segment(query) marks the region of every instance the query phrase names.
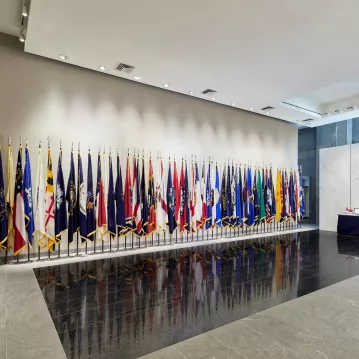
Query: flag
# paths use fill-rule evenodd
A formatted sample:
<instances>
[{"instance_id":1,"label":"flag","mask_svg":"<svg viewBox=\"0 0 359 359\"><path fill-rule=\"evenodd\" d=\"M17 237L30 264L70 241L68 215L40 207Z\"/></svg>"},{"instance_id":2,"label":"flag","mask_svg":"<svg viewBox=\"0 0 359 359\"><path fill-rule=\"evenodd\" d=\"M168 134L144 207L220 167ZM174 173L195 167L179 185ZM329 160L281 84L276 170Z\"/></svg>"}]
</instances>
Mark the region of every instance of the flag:
<instances>
[{"instance_id":1,"label":"flag","mask_svg":"<svg viewBox=\"0 0 359 359\"><path fill-rule=\"evenodd\" d=\"M213 196L213 200L212 219L212 226L218 225L217 226L221 227L222 223L221 218L221 205L220 186L220 182L218 168L217 164L216 163L215 172L215 184Z\"/></svg>"},{"instance_id":2,"label":"flag","mask_svg":"<svg viewBox=\"0 0 359 359\"><path fill-rule=\"evenodd\" d=\"M99 239L103 240L106 233L107 218L106 217L106 203L105 184L103 176L103 171L100 151L99 150L98 157L97 183L96 188L96 204L95 202L96 210L96 231L98 235Z\"/></svg>"},{"instance_id":3,"label":"flag","mask_svg":"<svg viewBox=\"0 0 359 359\"><path fill-rule=\"evenodd\" d=\"M46 246L45 240L46 236L45 223L45 188L43 174L43 167L41 146L39 146L38 164L37 169L36 184L36 188L35 213L34 218L35 216L35 234L34 238L37 238L37 243L40 248L45 248Z\"/></svg>"},{"instance_id":4,"label":"flag","mask_svg":"<svg viewBox=\"0 0 359 359\"><path fill-rule=\"evenodd\" d=\"M267 223L271 223L273 219L273 195L270 180L270 174L266 168L266 180L265 195L266 215L266 219Z\"/></svg>"},{"instance_id":5,"label":"flag","mask_svg":"<svg viewBox=\"0 0 359 359\"><path fill-rule=\"evenodd\" d=\"M211 178L211 167L209 162L208 167L207 175L206 190L206 229L208 229L212 227L212 197Z\"/></svg>"},{"instance_id":6,"label":"flag","mask_svg":"<svg viewBox=\"0 0 359 359\"><path fill-rule=\"evenodd\" d=\"M127 228L126 230L125 208L124 195L123 191L122 174L119 153L117 153L117 172L115 188L115 192L116 212L116 224L118 228L119 226L119 235L123 235L126 234Z\"/></svg>"},{"instance_id":7,"label":"flag","mask_svg":"<svg viewBox=\"0 0 359 359\"><path fill-rule=\"evenodd\" d=\"M281 175L282 179L281 181L282 187L281 194L282 206L281 213L282 221L286 219L286 195L285 178L285 172L283 169Z\"/></svg>"},{"instance_id":8,"label":"flag","mask_svg":"<svg viewBox=\"0 0 359 359\"><path fill-rule=\"evenodd\" d=\"M63 173L62 166L62 151L60 148L60 153L59 155L57 172L56 185L56 191L55 196L56 196L55 219L55 237L57 241L61 241L61 236L67 229L66 207L65 188Z\"/></svg>"},{"instance_id":9,"label":"flag","mask_svg":"<svg viewBox=\"0 0 359 359\"><path fill-rule=\"evenodd\" d=\"M110 234L111 235L116 236L116 222L115 203L115 199L114 184L113 175L112 158L111 151L109 154L109 178L108 187L107 208L108 230Z\"/></svg>"},{"instance_id":10,"label":"flag","mask_svg":"<svg viewBox=\"0 0 359 359\"><path fill-rule=\"evenodd\" d=\"M7 187L6 200L7 214L8 232L7 241L3 243L9 248L12 248L14 243L14 219L13 215L14 201L15 194L14 196L15 182L13 163L12 148L9 144L8 149L7 175Z\"/></svg>"},{"instance_id":11,"label":"flag","mask_svg":"<svg viewBox=\"0 0 359 359\"><path fill-rule=\"evenodd\" d=\"M190 231L190 210L189 212L190 204L189 185L188 180L187 161L185 161L185 178L184 182L185 192L184 198L185 204L185 223L187 231Z\"/></svg>"},{"instance_id":12,"label":"flag","mask_svg":"<svg viewBox=\"0 0 359 359\"><path fill-rule=\"evenodd\" d=\"M140 191L139 169L139 165L138 160L134 155L133 177L133 195L132 200L133 212L133 216L134 228L136 228L135 232L137 235L141 235L142 228L141 213Z\"/></svg>"},{"instance_id":13,"label":"flag","mask_svg":"<svg viewBox=\"0 0 359 359\"><path fill-rule=\"evenodd\" d=\"M23 184L22 161L22 146L19 147L17 162L16 171L14 201L14 207L13 211L14 215L14 227L15 231L14 238L14 256L16 256L25 248L26 244L26 234L27 236L25 225L24 199Z\"/></svg>"},{"instance_id":14,"label":"flag","mask_svg":"<svg viewBox=\"0 0 359 359\"><path fill-rule=\"evenodd\" d=\"M226 189L226 195L227 207L228 221L228 225L231 225L232 221L232 215L233 217L232 208L231 187L231 175L230 166L228 163L227 168Z\"/></svg>"},{"instance_id":15,"label":"flag","mask_svg":"<svg viewBox=\"0 0 359 359\"><path fill-rule=\"evenodd\" d=\"M73 236L77 231L77 227L76 204L76 191L75 170L73 154L73 151L71 151L70 170L69 177L67 185L66 198L68 205L68 243L72 244L73 240Z\"/></svg>"},{"instance_id":16,"label":"flag","mask_svg":"<svg viewBox=\"0 0 359 359\"><path fill-rule=\"evenodd\" d=\"M186 207L187 203L185 197L185 177L184 162L182 159L182 163L180 177L180 233L183 234L186 228Z\"/></svg>"},{"instance_id":17,"label":"flag","mask_svg":"<svg viewBox=\"0 0 359 359\"><path fill-rule=\"evenodd\" d=\"M249 214L248 213L248 198L247 179L247 169L246 165L244 166L243 181L242 193L243 199L243 212L242 210L243 218L243 224L247 224Z\"/></svg>"},{"instance_id":18,"label":"flag","mask_svg":"<svg viewBox=\"0 0 359 359\"><path fill-rule=\"evenodd\" d=\"M227 227L228 225L228 213L227 208L226 189L226 185L225 170L225 166L224 166L222 178L221 197L221 223L223 227Z\"/></svg>"},{"instance_id":19,"label":"flag","mask_svg":"<svg viewBox=\"0 0 359 359\"><path fill-rule=\"evenodd\" d=\"M303 181L301 172L300 171L299 178L299 206L298 204L299 210L299 221L302 221L304 217L305 213L305 202L303 186Z\"/></svg>"},{"instance_id":20,"label":"flag","mask_svg":"<svg viewBox=\"0 0 359 359\"><path fill-rule=\"evenodd\" d=\"M24 189L23 187L24 194L24 198L25 220L25 226L27 231L28 237L28 241L31 248L32 248L33 236L35 229L34 221L33 206L32 188L31 169L29 153L28 147L26 145L25 150L25 158L24 181Z\"/></svg>"},{"instance_id":21,"label":"flag","mask_svg":"<svg viewBox=\"0 0 359 359\"><path fill-rule=\"evenodd\" d=\"M284 184L285 190L285 197L284 195L285 201L285 217L286 221L288 221L290 217L290 206L289 189L289 178L286 170L285 172L285 186Z\"/></svg>"},{"instance_id":22,"label":"flag","mask_svg":"<svg viewBox=\"0 0 359 359\"><path fill-rule=\"evenodd\" d=\"M76 210L77 230L79 230L80 235L82 244L87 241L87 221L86 216L87 200L84 181L83 174L82 160L80 152L78 152L78 180L77 191Z\"/></svg>"},{"instance_id":23,"label":"flag","mask_svg":"<svg viewBox=\"0 0 359 359\"><path fill-rule=\"evenodd\" d=\"M259 219L258 223L260 224L266 217L266 212L264 200L263 186L262 182L261 173L261 172L258 168L257 177L257 191L258 195L259 215Z\"/></svg>"},{"instance_id":24,"label":"flag","mask_svg":"<svg viewBox=\"0 0 359 359\"><path fill-rule=\"evenodd\" d=\"M167 183L167 199L168 219L169 232L171 236L172 235L176 226L175 209L175 189L173 185L172 178L171 167L171 163L169 162L168 174Z\"/></svg>"},{"instance_id":25,"label":"flag","mask_svg":"<svg viewBox=\"0 0 359 359\"><path fill-rule=\"evenodd\" d=\"M2 160L1 149L0 152L0 249L5 250L6 250L7 246L8 231L7 227L8 223L7 224L6 203L6 199L4 181L3 171Z\"/></svg>"},{"instance_id":26,"label":"flag","mask_svg":"<svg viewBox=\"0 0 359 359\"><path fill-rule=\"evenodd\" d=\"M273 200L272 207L272 217L273 219L276 215L276 203L275 192L273 180L272 167L270 167L270 173L269 171L270 177L270 184L272 196L272 202Z\"/></svg>"},{"instance_id":27,"label":"flag","mask_svg":"<svg viewBox=\"0 0 359 359\"><path fill-rule=\"evenodd\" d=\"M45 231L48 242L47 244L49 250L54 250L54 244L56 243L55 234L54 205L55 207L54 198L53 175L51 153L50 148L48 148L48 155L47 172L46 179L45 202Z\"/></svg>"},{"instance_id":28,"label":"flag","mask_svg":"<svg viewBox=\"0 0 359 359\"><path fill-rule=\"evenodd\" d=\"M173 179L174 193L175 213L176 228L179 225L180 221L180 208L181 196L181 192L178 175L177 168L176 160L174 160L174 175Z\"/></svg>"},{"instance_id":29,"label":"flag","mask_svg":"<svg viewBox=\"0 0 359 359\"><path fill-rule=\"evenodd\" d=\"M238 195L240 199L240 207L241 205L240 211L237 212L240 213L239 220L240 225L242 226L244 222L243 223L244 211L243 187L242 176L242 171L241 166L239 166L238 177L238 190L239 194Z\"/></svg>"},{"instance_id":30,"label":"flag","mask_svg":"<svg viewBox=\"0 0 359 359\"><path fill-rule=\"evenodd\" d=\"M125 183L124 194L124 202L125 216L126 226L128 230L127 234L128 233L132 231L133 214L132 209L132 182L130 172L129 154L127 158L126 173Z\"/></svg>"},{"instance_id":31,"label":"flag","mask_svg":"<svg viewBox=\"0 0 359 359\"><path fill-rule=\"evenodd\" d=\"M196 232L196 210L195 205L196 201L195 197L196 193L195 186L195 175L194 162L192 158L191 173L191 182L190 201L190 230L191 228L193 232Z\"/></svg>"},{"instance_id":32,"label":"flag","mask_svg":"<svg viewBox=\"0 0 359 359\"><path fill-rule=\"evenodd\" d=\"M235 183L236 181L235 202L235 207L236 205L235 211L237 220L236 221L236 226L238 226L241 224L242 220L242 198L241 185L242 187L241 178L241 169L239 166L239 171L238 180L236 179ZM236 170L236 177L237 175L237 168Z\"/></svg>"},{"instance_id":33,"label":"flag","mask_svg":"<svg viewBox=\"0 0 359 359\"><path fill-rule=\"evenodd\" d=\"M194 198L195 204L194 202L195 213L194 218L195 228L196 232L202 225L202 204L201 191L201 187L199 175L198 165L197 161L195 161L194 180L194 190L193 188L194 194Z\"/></svg>"},{"instance_id":34,"label":"flag","mask_svg":"<svg viewBox=\"0 0 359 359\"><path fill-rule=\"evenodd\" d=\"M295 210L295 201L294 184L293 173L294 172L290 171L289 184L289 209L290 207L289 214L290 218L294 219L296 211Z\"/></svg>"},{"instance_id":35,"label":"flag","mask_svg":"<svg viewBox=\"0 0 359 359\"><path fill-rule=\"evenodd\" d=\"M204 228L206 222L207 216L207 207L206 192L207 190L206 185L205 168L205 164L203 160L202 168L202 172L200 185L201 189L201 201L202 205L201 218L201 228Z\"/></svg>"},{"instance_id":36,"label":"flag","mask_svg":"<svg viewBox=\"0 0 359 359\"><path fill-rule=\"evenodd\" d=\"M248 212L247 220L247 224L250 228L253 225L255 220L254 215L254 200L253 189L252 178L251 169L249 166L247 169L247 214Z\"/></svg>"},{"instance_id":37,"label":"flag","mask_svg":"<svg viewBox=\"0 0 359 359\"><path fill-rule=\"evenodd\" d=\"M260 223L259 216L259 208L258 197L257 178L257 172L255 168L254 172L253 185L253 196L254 214L254 224L258 224L257 225Z\"/></svg>"},{"instance_id":38,"label":"flag","mask_svg":"<svg viewBox=\"0 0 359 359\"><path fill-rule=\"evenodd\" d=\"M275 198L276 196L276 218L277 222L281 222L282 220L282 203L283 199L282 188L282 177L280 171L281 170L277 170L276 183Z\"/></svg>"},{"instance_id":39,"label":"flag","mask_svg":"<svg viewBox=\"0 0 359 359\"><path fill-rule=\"evenodd\" d=\"M234 167L232 163L232 170L231 189L231 193L232 215L232 219L231 224L233 228L237 227L238 225L237 205L236 201L237 199L236 193L237 189L237 175L235 171L234 173Z\"/></svg>"},{"instance_id":40,"label":"flag","mask_svg":"<svg viewBox=\"0 0 359 359\"><path fill-rule=\"evenodd\" d=\"M149 163L149 170L148 195L149 215L148 234L150 235L155 231L157 227L156 222L156 194L154 182L154 175L153 168L152 159L150 156ZM176 224L175 222L175 226L176 228Z\"/></svg>"},{"instance_id":41,"label":"flag","mask_svg":"<svg viewBox=\"0 0 359 359\"><path fill-rule=\"evenodd\" d=\"M94 239L94 235L96 231L95 204L93 186L92 160L90 151L89 149L88 156L88 160L87 183L87 195L86 210L87 218L86 216L87 228L87 238L91 240L92 242Z\"/></svg>"},{"instance_id":42,"label":"flag","mask_svg":"<svg viewBox=\"0 0 359 359\"><path fill-rule=\"evenodd\" d=\"M141 212L142 234L143 236L147 236L149 232L148 221L149 223L149 211L147 197L146 187L145 170L145 166L144 155L142 158L142 170L141 181L140 192Z\"/></svg>"},{"instance_id":43,"label":"flag","mask_svg":"<svg viewBox=\"0 0 359 359\"><path fill-rule=\"evenodd\" d=\"M158 172L156 188L156 214L157 230L161 230L165 231L166 230L167 222L167 211L166 196L166 192L164 182L164 173L162 159L159 159L157 170Z\"/></svg>"}]
</instances>

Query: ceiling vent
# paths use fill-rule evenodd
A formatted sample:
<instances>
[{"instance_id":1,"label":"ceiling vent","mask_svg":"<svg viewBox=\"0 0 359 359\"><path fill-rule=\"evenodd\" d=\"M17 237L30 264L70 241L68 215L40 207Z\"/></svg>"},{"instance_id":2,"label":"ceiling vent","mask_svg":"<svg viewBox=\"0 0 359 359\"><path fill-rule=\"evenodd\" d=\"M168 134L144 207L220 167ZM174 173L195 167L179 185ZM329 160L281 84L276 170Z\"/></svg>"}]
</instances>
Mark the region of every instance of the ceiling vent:
<instances>
[{"instance_id":1,"label":"ceiling vent","mask_svg":"<svg viewBox=\"0 0 359 359\"><path fill-rule=\"evenodd\" d=\"M306 119L301 121L303 122L307 122L314 121L314 119L310 118Z\"/></svg>"},{"instance_id":2,"label":"ceiling vent","mask_svg":"<svg viewBox=\"0 0 359 359\"><path fill-rule=\"evenodd\" d=\"M118 71L120 71L124 73L130 74L134 69L134 66L128 65L123 63L119 63L115 69Z\"/></svg>"},{"instance_id":3,"label":"ceiling vent","mask_svg":"<svg viewBox=\"0 0 359 359\"><path fill-rule=\"evenodd\" d=\"M270 106L267 106L261 109L263 111L267 111L274 110L274 107Z\"/></svg>"},{"instance_id":4,"label":"ceiling vent","mask_svg":"<svg viewBox=\"0 0 359 359\"><path fill-rule=\"evenodd\" d=\"M352 106L348 106L350 107L347 107L348 112L349 111L354 109L354 107Z\"/></svg>"},{"instance_id":5,"label":"ceiling vent","mask_svg":"<svg viewBox=\"0 0 359 359\"><path fill-rule=\"evenodd\" d=\"M211 89L207 89L203 91L202 94L207 95L212 95L216 93L218 91Z\"/></svg>"}]
</instances>

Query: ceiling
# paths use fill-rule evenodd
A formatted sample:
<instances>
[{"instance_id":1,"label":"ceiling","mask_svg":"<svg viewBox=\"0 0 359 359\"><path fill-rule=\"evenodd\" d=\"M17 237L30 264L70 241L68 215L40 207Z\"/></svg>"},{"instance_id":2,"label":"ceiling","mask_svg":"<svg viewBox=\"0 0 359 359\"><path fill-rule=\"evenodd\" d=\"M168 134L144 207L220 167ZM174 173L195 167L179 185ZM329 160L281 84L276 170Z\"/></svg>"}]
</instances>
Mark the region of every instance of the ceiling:
<instances>
[{"instance_id":1,"label":"ceiling","mask_svg":"<svg viewBox=\"0 0 359 359\"><path fill-rule=\"evenodd\" d=\"M359 116L359 48L356 44L359 7L359 0L301 0L267 0L247 1L243 0L201 1L185 0L173 2L166 0L141 1L101 0L32 0L26 36L25 51L60 61L59 54L68 56L67 63L99 71L99 66L107 66L106 74L130 79L163 88L163 84L169 84L168 90L251 111L308 126L315 126ZM125 74L114 69L121 62L135 67L131 74ZM209 96L200 93L207 88L216 90L217 94ZM1 24L4 15L0 15L0 31L5 26L14 31L14 25ZM16 0L0 0L0 4L9 7ZM273 106L274 110L262 111L265 106ZM142 80L135 80L134 76L140 76ZM301 122L309 118L313 121Z\"/></svg>"}]
</instances>

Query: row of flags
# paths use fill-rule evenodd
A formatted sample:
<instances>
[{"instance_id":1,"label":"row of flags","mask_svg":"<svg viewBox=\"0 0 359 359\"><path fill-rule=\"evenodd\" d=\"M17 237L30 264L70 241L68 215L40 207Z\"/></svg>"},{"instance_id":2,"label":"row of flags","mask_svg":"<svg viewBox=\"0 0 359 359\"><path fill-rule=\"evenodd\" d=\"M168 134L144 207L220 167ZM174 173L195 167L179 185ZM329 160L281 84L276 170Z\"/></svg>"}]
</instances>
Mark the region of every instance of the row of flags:
<instances>
[{"instance_id":1,"label":"row of flags","mask_svg":"<svg viewBox=\"0 0 359 359\"><path fill-rule=\"evenodd\" d=\"M70 245L74 240L74 235L78 235L82 244L89 241L110 239L118 235L125 236L131 233L143 237L168 231L171 236L176 230L181 234L217 228L229 228L250 227L264 223L294 221L301 221L304 214L304 196L298 171L277 170L274 183L272 168L244 167L228 163L224 165L221 175L217 163L210 162L201 164L195 160L188 162L182 158L181 164L169 158L167 174L165 172L162 158L157 158L156 176L151 156L146 165L145 156L128 156L123 180L120 158L117 152L115 174L114 172L112 154L98 151L97 162L97 181L93 184L92 157L88 151L87 186L85 181L80 150L77 157L77 172L75 168L75 154L71 151L69 176L66 189L62 166L62 149L58 157L56 184L54 180L51 150L48 146L46 177L44 181L43 174L42 151L39 147L35 192L33 196L29 150L26 144L24 171L22 166L23 148L19 147L16 166L16 171L14 176L12 148L8 146L7 182L7 190L5 194L3 167L0 152L0 244L2 249L14 248L14 255L18 255L28 244L31 249L35 240L40 249L46 247L50 250L66 236Z\"/></svg>"}]
</instances>

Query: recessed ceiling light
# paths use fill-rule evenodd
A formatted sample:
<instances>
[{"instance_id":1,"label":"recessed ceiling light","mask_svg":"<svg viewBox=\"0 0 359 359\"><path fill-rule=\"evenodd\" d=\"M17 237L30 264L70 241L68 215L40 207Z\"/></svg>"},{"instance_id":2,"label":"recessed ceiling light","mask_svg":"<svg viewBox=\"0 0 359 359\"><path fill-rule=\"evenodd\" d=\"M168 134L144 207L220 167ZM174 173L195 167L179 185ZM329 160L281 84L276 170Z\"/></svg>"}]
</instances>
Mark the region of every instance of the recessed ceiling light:
<instances>
[{"instance_id":1,"label":"recessed ceiling light","mask_svg":"<svg viewBox=\"0 0 359 359\"><path fill-rule=\"evenodd\" d=\"M105 66L101 66L98 68L102 71L107 71L108 69L109 68Z\"/></svg>"},{"instance_id":2,"label":"recessed ceiling light","mask_svg":"<svg viewBox=\"0 0 359 359\"><path fill-rule=\"evenodd\" d=\"M62 54L61 53L58 57L62 60L66 61L67 60L70 58L66 55Z\"/></svg>"},{"instance_id":3,"label":"recessed ceiling light","mask_svg":"<svg viewBox=\"0 0 359 359\"><path fill-rule=\"evenodd\" d=\"M163 84L163 87L168 88L169 86L169 84Z\"/></svg>"},{"instance_id":4,"label":"recessed ceiling light","mask_svg":"<svg viewBox=\"0 0 359 359\"><path fill-rule=\"evenodd\" d=\"M230 104L233 106L235 106L237 104L233 102L233 103Z\"/></svg>"},{"instance_id":5,"label":"recessed ceiling light","mask_svg":"<svg viewBox=\"0 0 359 359\"><path fill-rule=\"evenodd\" d=\"M195 93L192 91L187 92L191 95L193 95Z\"/></svg>"},{"instance_id":6,"label":"recessed ceiling light","mask_svg":"<svg viewBox=\"0 0 359 359\"><path fill-rule=\"evenodd\" d=\"M141 77L139 76L134 76L134 79L137 80L141 80Z\"/></svg>"},{"instance_id":7,"label":"recessed ceiling light","mask_svg":"<svg viewBox=\"0 0 359 359\"><path fill-rule=\"evenodd\" d=\"M267 115L269 115L269 112L264 113Z\"/></svg>"},{"instance_id":8,"label":"recessed ceiling light","mask_svg":"<svg viewBox=\"0 0 359 359\"><path fill-rule=\"evenodd\" d=\"M213 97L210 99L215 100L216 100L216 97Z\"/></svg>"},{"instance_id":9,"label":"recessed ceiling light","mask_svg":"<svg viewBox=\"0 0 359 359\"><path fill-rule=\"evenodd\" d=\"M252 111L253 111L253 107L250 107L249 110Z\"/></svg>"}]
</instances>

